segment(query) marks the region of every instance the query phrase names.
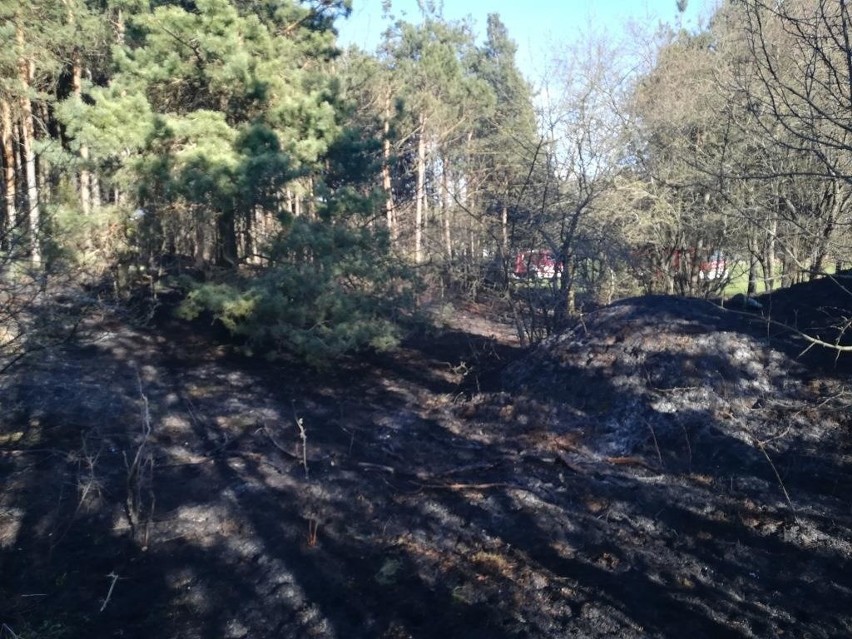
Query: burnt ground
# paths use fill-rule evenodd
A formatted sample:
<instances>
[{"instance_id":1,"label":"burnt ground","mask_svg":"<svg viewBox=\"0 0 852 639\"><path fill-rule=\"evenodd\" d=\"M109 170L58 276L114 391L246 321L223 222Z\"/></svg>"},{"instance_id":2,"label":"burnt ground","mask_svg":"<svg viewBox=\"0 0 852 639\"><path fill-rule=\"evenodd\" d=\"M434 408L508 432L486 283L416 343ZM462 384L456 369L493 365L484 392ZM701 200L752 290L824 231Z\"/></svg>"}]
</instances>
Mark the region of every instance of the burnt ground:
<instances>
[{"instance_id":1,"label":"burnt ground","mask_svg":"<svg viewBox=\"0 0 852 639\"><path fill-rule=\"evenodd\" d=\"M513 344L511 328L489 320L478 307L443 315L447 325L411 338L399 352L317 373L292 366L245 360L176 324L141 330L111 317L91 318L75 343L50 350L4 380L0 443L0 637L337 638L670 637L847 637L852 635L852 398L849 372L827 358L793 359L801 344L769 333L760 322L697 300L643 297L592 312L576 327L526 352Z\"/></svg>"},{"instance_id":2,"label":"burnt ground","mask_svg":"<svg viewBox=\"0 0 852 639\"><path fill-rule=\"evenodd\" d=\"M771 334L789 336L792 344L809 345L794 331L801 331L824 342L852 348L852 270L845 270L832 276L798 284L758 297L763 308L760 314L766 317L779 319L781 323L796 330L792 330L776 325L771 327ZM822 360L824 364L834 355L829 351L814 348L813 353L807 352L804 358L808 363ZM847 371L852 371L851 363L847 361L840 366Z\"/></svg>"}]
</instances>

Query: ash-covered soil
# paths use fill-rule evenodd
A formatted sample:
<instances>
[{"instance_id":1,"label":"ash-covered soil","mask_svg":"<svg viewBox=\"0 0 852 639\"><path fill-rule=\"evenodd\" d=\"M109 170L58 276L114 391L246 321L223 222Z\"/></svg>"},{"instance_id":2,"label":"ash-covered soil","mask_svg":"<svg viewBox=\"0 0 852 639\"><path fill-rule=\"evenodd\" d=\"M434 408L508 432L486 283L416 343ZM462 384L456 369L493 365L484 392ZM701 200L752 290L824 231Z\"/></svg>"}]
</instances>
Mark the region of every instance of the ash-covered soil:
<instances>
[{"instance_id":1,"label":"ash-covered soil","mask_svg":"<svg viewBox=\"0 0 852 639\"><path fill-rule=\"evenodd\" d=\"M838 272L833 275L798 284L757 297L762 307L761 316L776 320L780 323L772 324L769 329L773 335L783 335L806 348L810 343L802 338L800 332L830 344L837 344L848 349L852 348L852 269ZM833 354L825 349L814 348L808 354L806 361L829 360ZM849 359L844 363L846 372L852 371Z\"/></svg>"},{"instance_id":2,"label":"ash-covered soil","mask_svg":"<svg viewBox=\"0 0 852 639\"><path fill-rule=\"evenodd\" d=\"M794 348L747 317L696 300L645 298L623 301L588 315L578 326L526 352L511 343L512 330L490 322L474 307L459 312L440 330L413 338L400 352L318 374L291 366L246 361L175 325L140 331L115 320L90 321L77 343L48 352L4 380L0 436L0 637L335 638L670 637L852 637L852 390L848 373L791 358Z\"/></svg>"}]
</instances>

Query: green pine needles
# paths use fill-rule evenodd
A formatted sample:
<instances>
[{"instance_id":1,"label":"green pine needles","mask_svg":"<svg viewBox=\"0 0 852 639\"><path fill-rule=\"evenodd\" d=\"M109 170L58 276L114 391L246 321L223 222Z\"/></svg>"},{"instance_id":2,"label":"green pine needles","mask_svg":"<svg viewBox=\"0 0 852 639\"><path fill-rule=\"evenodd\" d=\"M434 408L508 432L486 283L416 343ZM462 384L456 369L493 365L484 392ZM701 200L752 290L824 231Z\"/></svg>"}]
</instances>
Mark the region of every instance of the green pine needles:
<instances>
[{"instance_id":1,"label":"green pine needles","mask_svg":"<svg viewBox=\"0 0 852 639\"><path fill-rule=\"evenodd\" d=\"M399 338L399 323L413 305L413 275L381 249L385 237L368 230L297 219L272 248L277 260L255 277L232 278L229 282L206 283L194 286L179 309L179 316L190 320L205 312L210 313L236 336L245 338L248 351L273 357L285 354L294 356L319 369L343 356L367 350L386 350L395 346Z\"/></svg>"}]
</instances>

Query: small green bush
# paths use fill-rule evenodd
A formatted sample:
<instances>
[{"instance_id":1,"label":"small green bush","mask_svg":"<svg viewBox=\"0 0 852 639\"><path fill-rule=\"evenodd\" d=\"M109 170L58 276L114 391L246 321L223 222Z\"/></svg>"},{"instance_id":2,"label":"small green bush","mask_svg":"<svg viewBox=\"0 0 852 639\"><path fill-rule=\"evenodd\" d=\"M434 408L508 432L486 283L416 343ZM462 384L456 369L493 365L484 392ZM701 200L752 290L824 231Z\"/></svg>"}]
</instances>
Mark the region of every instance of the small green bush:
<instances>
[{"instance_id":1,"label":"small green bush","mask_svg":"<svg viewBox=\"0 0 852 639\"><path fill-rule=\"evenodd\" d=\"M229 282L211 282L194 285L179 308L179 316L191 320L206 312L212 313L233 335L245 337L248 350L272 357L288 353L319 369L340 357L367 350L388 350L396 345L400 336L399 320L407 315L413 306L413 279L404 266L389 257L384 237L370 230L297 219L273 248L276 261L255 278L237 278Z\"/></svg>"}]
</instances>

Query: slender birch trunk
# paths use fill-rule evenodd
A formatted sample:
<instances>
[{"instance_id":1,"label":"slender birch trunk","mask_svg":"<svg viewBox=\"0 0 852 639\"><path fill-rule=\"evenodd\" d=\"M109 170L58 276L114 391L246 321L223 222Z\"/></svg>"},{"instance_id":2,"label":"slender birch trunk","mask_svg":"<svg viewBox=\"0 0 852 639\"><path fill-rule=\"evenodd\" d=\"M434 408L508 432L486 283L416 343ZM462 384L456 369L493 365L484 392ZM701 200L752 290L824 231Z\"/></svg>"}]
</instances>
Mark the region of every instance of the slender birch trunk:
<instances>
[{"instance_id":1,"label":"slender birch trunk","mask_svg":"<svg viewBox=\"0 0 852 639\"><path fill-rule=\"evenodd\" d=\"M33 74L32 65L22 56L19 60L19 75L23 89L20 105L21 109L20 132L21 147L26 179L27 193L27 201L31 249L31 259L34 265L39 265L42 260L40 241L41 218L40 213L36 158L34 150L34 141L35 133L33 119L33 110L29 95ZM24 51L25 42L23 29L19 25L16 31L17 41L21 52Z\"/></svg>"},{"instance_id":2,"label":"slender birch trunk","mask_svg":"<svg viewBox=\"0 0 852 639\"><path fill-rule=\"evenodd\" d=\"M449 183L449 161L445 156L442 163L442 204L443 230L445 249L447 259L451 261L453 257L452 234L452 224L451 215L452 207Z\"/></svg>"},{"instance_id":3,"label":"slender birch trunk","mask_svg":"<svg viewBox=\"0 0 852 639\"><path fill-rule=\"evenodd\" d=\"M508 206L504 203L501 208L501 225L502 245L504 256L508 256L509 244L508 221Z\"/></svg>"},{"instance_id":4,"label":"slender birch trunk","mask_svg":"<svg viewBox=\"0 0 852 639\"><path fill-rule=\"evenodd\" d=\"M391 155L390 130L391 104L391 97L389 92L385 97L383 117L383 140L381 173L382 177L382 187L385 194L385 206L387 226L392 248L396 249L398 234L395 206L393 195L390 165Z\"/></svg>"},{"instance_id":5,"label":"slender birch trunk","mask_svg":"<svg viewBox=\"0 0 852 639\"><path fill-rule=\"evenodd\" d=\"M425 138L426 120L425 115L421 114L419 124L418 144L417 155L417 179L415 199L416 199L415 216L415 263L420 264L423 260L422 240L423 228L423 222L425 210L425 192L426 158Z\"/></svg>"}]
</instances>

